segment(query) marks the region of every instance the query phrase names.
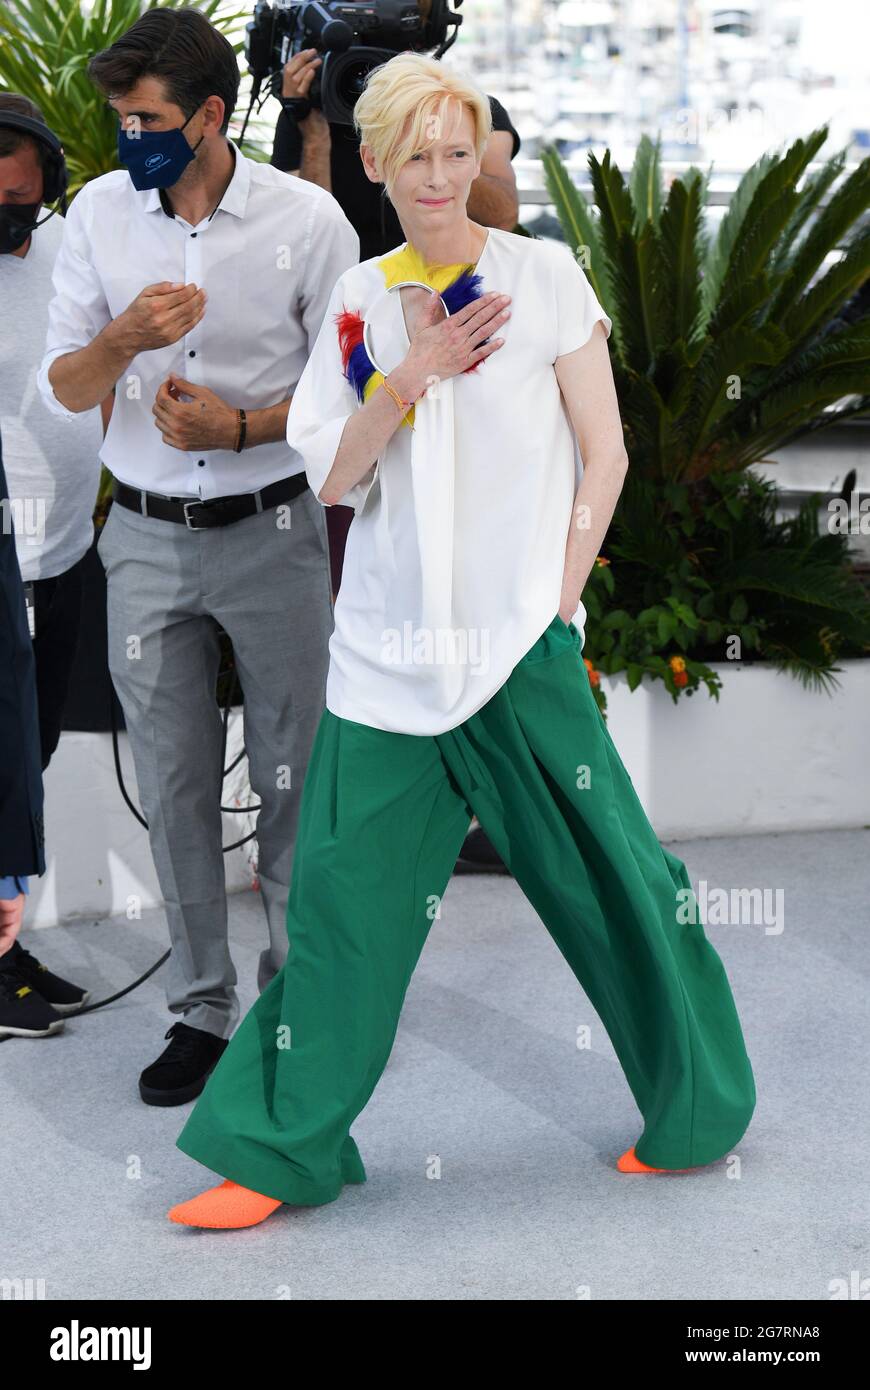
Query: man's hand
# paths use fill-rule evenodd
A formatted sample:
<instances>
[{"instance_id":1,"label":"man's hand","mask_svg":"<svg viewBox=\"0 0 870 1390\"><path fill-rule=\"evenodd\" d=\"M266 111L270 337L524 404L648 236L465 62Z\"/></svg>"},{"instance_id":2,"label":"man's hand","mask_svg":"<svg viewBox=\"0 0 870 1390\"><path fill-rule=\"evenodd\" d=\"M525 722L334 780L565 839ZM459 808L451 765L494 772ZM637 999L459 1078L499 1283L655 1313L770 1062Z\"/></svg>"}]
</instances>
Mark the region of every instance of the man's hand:
<instances>
[{"instance_id":1,"label":"man's hand","mask_svg":"<svg viewBox=\"0 0 870 1390\"><path fill-rule=\"evenodd\" d=\"M152 411L164 442L177 449L187 451L235 448L239 414L213 391L170 374L158 389ZM182 393L194 398L184 402L179 398Z\"/></svg>"},{"instance_id":2,"label":"man's hand","mask_svg":"<svg viewBox=\"0 0 870 1390\"><path fill-rule=\"evenodd\" d=\"M322 61L315 48L300 51L284 65L282 77L282 96L287 97L307 97L318 66ZM330 140L329 124L322 111L312 106L309 115L297 122L306 140L313 136Z\"/></svg>"},{"instance_id":3,"label":"man's hand","mask_svg":"<svg viewBox=\"0 0 870 1390\"><path fill-rule=\"evenodd\" d=\"M184 285L161 282L144 288L129 306L110 325L111 334L129 358L142 351L158 349L175 343L200 322L205 311L207 296L205 289L198 289L195 284Z\"/></svg>"},{"instance_id":4,"label":"man's hand","mask_svg":"<svg viewBox=\"0 0 870 1390\"><path fill-rule=\"evenodd\" d=\"M13 945L19 933L22 921L25 898L25 893L19 893L15 899L0 899L0 958L4 955Z\"/></svg>"}]
</instances>

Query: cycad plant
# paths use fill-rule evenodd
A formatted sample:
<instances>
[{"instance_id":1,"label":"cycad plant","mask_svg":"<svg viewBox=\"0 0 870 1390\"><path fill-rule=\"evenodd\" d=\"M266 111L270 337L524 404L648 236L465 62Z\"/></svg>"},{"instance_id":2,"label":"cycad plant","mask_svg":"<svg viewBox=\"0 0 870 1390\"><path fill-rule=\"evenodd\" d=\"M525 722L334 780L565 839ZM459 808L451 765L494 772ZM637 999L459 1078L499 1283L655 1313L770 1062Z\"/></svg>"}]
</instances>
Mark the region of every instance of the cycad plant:
<instances>
[{"instance_id":1,"label":"cycad plant","mask_svg":"<svg viewBox=\"0 0 870 1390\"><path fill-rule=\"evenodd\" d=\"M544 175L565 235L614 324L609 345L631 467L604 548L583 595L590 617L584 654L591 671L626 671L633 689L645 673L662 679L674 697L703 683L716 696L721 682L706 662L752 653L819 687L833 683L837 655L870 652L870 601L852 570L847 537L819 530L820 496L809 500L792 521L777 521L775 490L746 470L777 447L870 410L870 316L859 311L851 322L837 316L870 277L870 158L844 177L844 151L808 175L808 167L828 136L824 126L780 154L767 154L745 173L714 236L705 228L703 212L709 175L694 167L664 190L658 142L642 138L627 180L609 158L588 155L595 207L590 209L553 148L543 154Z\"/></svg>"}]
</instances>

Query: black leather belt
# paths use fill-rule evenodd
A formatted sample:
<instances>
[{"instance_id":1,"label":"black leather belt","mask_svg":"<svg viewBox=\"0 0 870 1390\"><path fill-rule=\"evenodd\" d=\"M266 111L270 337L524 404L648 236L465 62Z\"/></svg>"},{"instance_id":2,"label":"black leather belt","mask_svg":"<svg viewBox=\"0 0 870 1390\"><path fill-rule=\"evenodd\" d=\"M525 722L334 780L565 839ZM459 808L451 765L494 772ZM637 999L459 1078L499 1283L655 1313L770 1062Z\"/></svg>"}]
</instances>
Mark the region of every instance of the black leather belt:
<instances>
[{"instance_id":1,"label":"black leather belt","mask_svg":"<svg viewBox=\"0 0 870 1390\"><path fill-rule=\"evenodd\" d=\"M270 484L258 491L203 500L169 496L137 489L117 480L113 479L112 496L119 504L144 515L185 524L191 531L226 525L290 500L305 490L308 485L305 473L301 472Z\"/></svg>"}]
</instances>

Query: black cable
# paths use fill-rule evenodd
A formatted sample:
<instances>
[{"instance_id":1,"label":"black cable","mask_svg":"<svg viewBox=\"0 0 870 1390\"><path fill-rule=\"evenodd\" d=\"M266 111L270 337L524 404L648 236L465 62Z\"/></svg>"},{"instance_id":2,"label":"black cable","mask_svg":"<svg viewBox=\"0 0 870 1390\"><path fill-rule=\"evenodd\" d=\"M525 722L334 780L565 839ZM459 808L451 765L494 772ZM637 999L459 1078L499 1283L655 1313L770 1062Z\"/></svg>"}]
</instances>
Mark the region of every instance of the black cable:
<instances>
[{"instance_id":1,"label":"black cable","mask_svg":"<svg viewBox=\"0 0 870 1390\"><path fill-rule=\"evenodd\" d=\"M79 1016L101 1008L113 1002L127 994L136 988L159 969L172 952L170 947L159 960L134 982L111 996L94 1004L83 1006L76 1009L66 1011L63 1015L64 1019Z\"/></svg>"}]
</instances>

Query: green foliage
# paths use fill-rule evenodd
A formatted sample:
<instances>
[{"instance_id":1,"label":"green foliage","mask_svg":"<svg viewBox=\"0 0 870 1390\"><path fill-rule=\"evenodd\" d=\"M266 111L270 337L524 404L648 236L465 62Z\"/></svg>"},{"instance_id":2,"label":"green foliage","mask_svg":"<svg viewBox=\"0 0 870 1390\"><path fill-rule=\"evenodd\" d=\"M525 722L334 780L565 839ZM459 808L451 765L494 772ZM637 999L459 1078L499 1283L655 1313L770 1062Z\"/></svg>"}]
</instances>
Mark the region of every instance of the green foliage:
<instances>
[{"instance_id":1,"label":"green foliage","mask_svg":"<svg viewBox=\"0 0 870 1390\"><path fill-rule=\"evenodd\" d=\"M646 676L662 681L674 700L703 686L717 699L722 681L708 662L767 660L817 691L835 687L838 658L870 652L870 595L851 569L849 534L821 520L824 497L818 493L804 500L795 516L778 521L775 485L751 473L715 475L701 482L657 484L628 473L606 550L593 569L582 597L589 617L583 654L594 669L611 675L624 670L631 690ZM603 709L607 700L599 688L595 693Z\"/></svg>"},{"instance_id":2,"label":"green foliage","mask_svg":"<svg viewBox=\"0 0 870 1390\"><path fill-rule=\"evenodd\" d=\"M795 519L777 521L776 490L747 469L790 441L868 411L870 404L870 315L849 324L836 316L870 276L870 158L844 178L844 154L837 154L809 176L806 170L828 136L824 126L779 154L767 154L744 174L714 237L704 227L703 212L709 175L693 167L664 190L657 143L642 137L627 181L606 152L601 160L589 154L594 207L576 190L554 148L543 152L544 176L566 238L612 321L611 356L630 466L603 551L608 563L594 565L582 598L589 614L584 655L595 670L625 673L633 690L645 675L662 680L674 699L704 686L715 699L722 684L709 661L766 659L817 690L831 687L838 657L870 652L870 601L853 572L847 538L819 528L820 494L805 501Z\"/></svg>"}]
</instances>

